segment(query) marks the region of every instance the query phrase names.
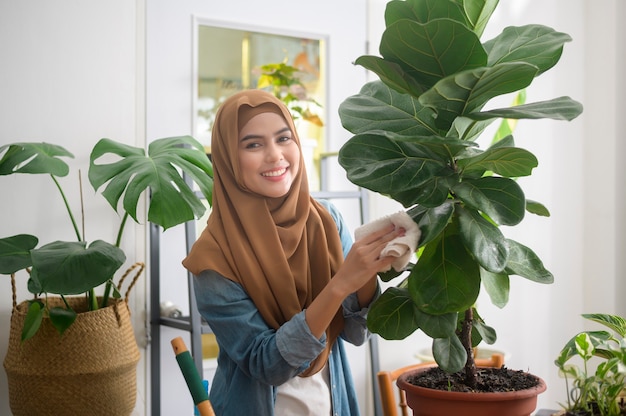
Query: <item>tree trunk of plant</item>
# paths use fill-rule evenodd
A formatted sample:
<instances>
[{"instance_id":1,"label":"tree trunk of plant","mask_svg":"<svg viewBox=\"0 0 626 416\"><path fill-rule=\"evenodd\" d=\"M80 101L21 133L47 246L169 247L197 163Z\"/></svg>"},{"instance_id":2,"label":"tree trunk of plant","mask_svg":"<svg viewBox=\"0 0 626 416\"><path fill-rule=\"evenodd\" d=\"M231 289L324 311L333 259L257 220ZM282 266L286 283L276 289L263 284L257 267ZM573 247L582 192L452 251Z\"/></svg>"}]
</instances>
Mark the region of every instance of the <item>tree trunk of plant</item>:
<instances>
[{"instance_id":1,"label":"tree trunk of plant","mask_svg":"<svg viewBox=\"0 0 626 416\"><path fill-rule=\"evenodd\" d=\"M473 321L473 308L468 308L465 312L465 317L462 324L460 340L465 348L467 355L467 359L465 367L465 374L466 384L473 389L476 389L477 381L476 368L473 351L471 337Z\"/></svg>"}]
</instances>

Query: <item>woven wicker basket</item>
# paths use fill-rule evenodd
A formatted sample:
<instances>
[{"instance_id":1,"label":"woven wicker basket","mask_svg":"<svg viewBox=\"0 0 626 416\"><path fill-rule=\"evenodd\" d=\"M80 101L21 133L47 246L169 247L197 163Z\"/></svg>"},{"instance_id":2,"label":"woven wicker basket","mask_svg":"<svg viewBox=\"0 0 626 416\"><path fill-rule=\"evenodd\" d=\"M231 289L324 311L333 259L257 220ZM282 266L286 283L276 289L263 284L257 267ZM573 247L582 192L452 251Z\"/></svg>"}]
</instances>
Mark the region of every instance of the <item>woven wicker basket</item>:
<instances>
[{"instance_id":1,"label":"woven wicker basket","mask_svg":"<svg viewBox=\"0 0 626 416\"><path fill-rule=\"evenodd\" d=\"M46 317L34 338L21 342L21 333L29 302L14 303L7 354L4 361L8 382L10 407L15 416L101 415L116 416L131 415L136 401L136 368L140 355L131 324L127 298L113 301L108 307L93 311L86 311L86 297L66 297L72 309L79 313L75 321L61 336ZM49 306L56 306L52 302L62 304L61 298L48 298Z\"/></svg>"}]
</instances>

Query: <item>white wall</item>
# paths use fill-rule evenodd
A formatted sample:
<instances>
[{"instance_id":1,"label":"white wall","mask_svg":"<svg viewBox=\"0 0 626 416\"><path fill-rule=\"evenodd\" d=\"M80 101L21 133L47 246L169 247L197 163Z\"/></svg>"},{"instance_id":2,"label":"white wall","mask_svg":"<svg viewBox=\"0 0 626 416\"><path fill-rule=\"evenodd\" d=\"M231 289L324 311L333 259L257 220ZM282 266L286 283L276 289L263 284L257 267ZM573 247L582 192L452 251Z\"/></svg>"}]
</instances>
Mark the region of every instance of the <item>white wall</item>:
<instances>
[{"instance_id":1,"label":"white wall","mask_svg":"<svg viewBox=\"0 0 626 416\"><path fill-rule=\"evenodd\" d=\"M626 270L626 256L621 255L617 255L615 260L617 269L616 276L615 299L617 312L622 316L626 316L626 302L623 302L623 294L626 293L626 279L616 277L623 275L623 271ZM626 27L623 25L617 25L617 29L616 42L617 74L622 73L626 67ZM626 128L626 118L622 117L616 117L615 119L617 148L615 154L614 163L618 166L623 163L623 159L626 155L626 141L622 139L618 141L617 137L623 137L623 132ZM616 253L626 253L626 233L622 232L626 229L626 220L624 215L616 215L616 220L615 224L617 229ZM615 209L618 214L626 205L626 190L624 186L619 186L621 182L617 178L618 184L617 184ZM617 20L626 16L626 2L617 2L616 9ZM615 86L617 91L626 91L626 82L623 77L616 76ZM617 114L624 114L626 110L626 103L622 100L614 100Z\"/></svg>"},{"instance_id":2,"label":"white wall","mask_svg":"<svg viewBox=\"0 0 626 416\"><path fill-rule=\"evenodd\" d=\"M591 2L580 0L519 0L502 2L489 30L493 34L506 24L543 23L573 35L558 66L541 77L529 92L529 101L567 94L584 103L586 112L574 122L521 121L515 137L538 156L540 164L530 182L524 185L530 197L544 202L552 211L552 219L528 218L511 236L535 248L555 277L555 285L543 286L514 280L511 303L500 311L483 302L484 315L499 332L498 346L511 353L510 367L531 370L545 378L550 388L540 398L539 407L553 407L564 398L564 386L552 362L564 341L583 327L580 312L626 312L623 296L626 288L621 272L624 268L625 223L619 210L626 201L618 161L626 150L619 134L625 106L617 99L626 86L618 74L624 73L624 30L616 24L626 17L626 5L618 0ZM101 136L142 145L149 135L144 131L144 1L111 0L107 2L67 0L52 3L42 0L24 0L20 2L0 2L0 53L3 68L0 80L0 145L17 140L44 140L65 145L78 156L72 165L86 169L89 150ZM42 241L73 237L55 192L41 177L0 177L0 189L6 195L0 206L0 236L24 232L40 235ZM405 341L381 342L381 368L394 368L414 361L413 352L429 342L418 334ZM110 238L113 217L104 202L87 189L85 193L89 211L88 235ZM376 53L383 26L384 0L368 0L368 22L371 53ZM0 357L6 352L11 304L8 277L0 283ZM143 229L137 228L135 235L127 234L125 244L129 258L146 259ZM377 197L372 198L371 217L377 217L398 209L397 205ZM145 280L134 301L136 328L143 328ZM5 371L0 370L0 415L9 414ZM77 201L76 178L66 179L69 200ZM345 73L354 74L352 51L345 52ZM141 383L137 414L144 414L145 386ZM341 16L346 26L351 23L348 13ZM171 133L154 131L152 139ZM143 361L139 370L142 382L145 369ZM335 127L336 134L344 139L347 135ZM158 101L166 107L170 95ZM26 297L23 278L20 293ZM189 118L184 114L163 117ZM368 404L363 414L372 415ZM178 59L192 59L185 54ZM189 88L185 81L179 88ZM338 94L346 96L356 90Z\"/></svg>"},{"instance_id":3,"label":"white wall","mask_svg":"<svg viewBox=\"0 0 626 416\"><path fill-rule=\"evenodd\" d=\"M84 187L87 238L114 240L119 219L101 196L95 196L86 178L90 150L99 139L106 137L141 147L145 143L142 87L144 76L141 2L123 0L97 1L69 0L55 1L26 0L0 2L0 61L3 69L0 78L0 145L18 141L45 141L62 145L74 154L72 174L61 181L77 216L79 204L77 169L81 168ZM50 179L44 175L32 176L23 175L11 177L1 176L0 235L4 237L20 233L28 233L39 236L41 243L74 238L73 230L65 213L62 202ZM0 357L4 360L9 332L11 301L9 276L0 276ZM130 262L145 259L145 242L141 229L128 228L122 245ZM2 368L0 372L0 415L10 415L6 374ZM143 359L138 369L140 380L137 413L143 413L145 391ZM146 280L145 274L134 292L133 304L143 305ZM28 296L25 286L26 276L19 276L19 301ZM139 333L143 325L139 308L132 316Z\"/></svg>"}]
</instances>

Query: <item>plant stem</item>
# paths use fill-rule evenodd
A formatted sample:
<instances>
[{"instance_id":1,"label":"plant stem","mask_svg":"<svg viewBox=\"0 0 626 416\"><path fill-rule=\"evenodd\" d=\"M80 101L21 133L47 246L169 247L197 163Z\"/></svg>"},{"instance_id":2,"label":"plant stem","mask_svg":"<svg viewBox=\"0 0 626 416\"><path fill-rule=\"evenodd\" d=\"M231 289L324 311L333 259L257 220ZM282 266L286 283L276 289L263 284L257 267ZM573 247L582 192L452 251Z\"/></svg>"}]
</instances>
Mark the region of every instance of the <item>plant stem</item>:
<instances>
[{"instance_id":1,"label":"plant stem","mask_svg":"<svg viewBox=\"0 0 626 416\"><path fill-rule=\"evenodd\" d=\"M79 169L78 173L79 177L79 190L80 196L81 218L81 224L82 234L84 238L86 238L85 225L84 204L83 192L82 181L82 177L80 169Z\"/></svg>"},{"instance_id":2,"label":"plant stem","mask_svg":"<svg viewBox=\"0 0 626 416\"><path fill-rule=\"evenodd\" d=\"M65 205L76 234L78 241L82 241L82 238L74 217L71 210L66 197L59 183L56 179L54 175L50 175L52 179L56 185L61 195Z\"/></svg>"},{"instance_id":3,"label":"plant stem","mask_svg":"<svg viewBox=\"0 0 626 416\"><path fill-rule=\"evenodd\" d=\"M111 288L111 284L112 286L111 280L109 280L106 282L105 289L103 296L102 305L103 308L108 306L108 301L110 296Z\"/></svg>"},{"instance_id":4,"label":"plant stem","mask_svg":"<svg viewBox=\"0 0 626 416\"><path fill-rule=\"evenodd\" d=\"M129 216L128 212L125 212L121 222L116 241L115 246L118 247L120 246L122 237L126 222Z\"/></svg>"},{"instance_id":5,"label":"plant stem","mask_svg":"<svg viewBox=\"0 0 626 416\"><path fill-rule=\"evenodd\" d=\"M89 299L90 310L96 310L100 307L98 307L97 298L95 293L95 289L91 288L88 293Z\"/></svg>"},{"instance_id":6,"label":"plant stem","mask_svg":"<svg viewBox=\"0 0 626 416\"><path fill-rule=\"evenodd\" d=\"M475 389L477 384L477 380L476 367L473 352L471 337L473 322L473 310L471 307L466 310L464 319L462 323L461 336L460 338L462 343L465 348L467 355L467 359L465 367L465 381L467 385L473 389Z\"/></svg>"}]
</instances>

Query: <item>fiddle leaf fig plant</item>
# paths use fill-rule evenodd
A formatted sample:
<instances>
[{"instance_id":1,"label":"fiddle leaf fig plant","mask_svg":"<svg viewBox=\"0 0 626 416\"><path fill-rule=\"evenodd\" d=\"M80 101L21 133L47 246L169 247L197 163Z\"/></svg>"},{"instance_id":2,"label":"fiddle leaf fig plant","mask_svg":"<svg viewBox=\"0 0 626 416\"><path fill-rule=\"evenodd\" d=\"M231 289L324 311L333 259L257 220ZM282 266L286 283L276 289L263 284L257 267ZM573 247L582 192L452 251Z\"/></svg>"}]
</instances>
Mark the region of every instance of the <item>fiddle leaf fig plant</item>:
<instances>
[{"instance_id":1,"label":"fiddle leaf fig plant","mask_svg":"<svg viewBox=\"0 0 626 416\"><path fill-rule=\"evenodd\" d=\"M582 113L582 105L569 97L502 107L494 99L527 91L533 80L556 65L570 36L543 25L532 24L519 27L508 27L491 40L481 40L485 27L498 4L498 0L391 0L385 8L385 26L379 46L380 56L359 56L354 63L374 72L380 78L364 85L359 93L346 99L338 108L342 124L353 135L339 151L339 162L354 184L389 197L403 205L422 231L417 251L417 260L396 286L389 287L372 305L368 317L369 329L387 339L403 339L418 329L432 338L433 355L439 367L450 373L465 370L467 385L475 386L476 376L472 348L482 341L493 343L496 338L495 330L487 326L474 307L482 287L497 306L502 307L508 302L510 277L515 275L543 284L553 283L553 276L529 247L504 235L500 227L519 225L527 212L548 216L548 208L527 198L516 178L530 175L539 162L531 152L517 145L512 131L481 148L489 126L497 120L543 119L572 120ZM383 280L388 281L399 274L384 274Z\"/></svg>"},{"instance_id":2,"label":"fiddle leaf fig plant","mask_svg":"<svg viewBox=\"0 0 626 416\"><path fill-rule=\"evenodd\" d=\"M149 143L148 151L104 138L97 142L91 152L88 178L95 191L102 189L101 194L115 211L122 213L118 232L115 241L111 243L102 240L86 241L61 184L61 179L69 174L69 165L61 158L73 158L73 154L61 146L48 143L21 142L0 146L0 175L21 174L47 174L58 190L76 237L76 241L54 241L38 246L40 240L33 235L21 234L0 238L0 274L15 274L23 269L29 272L28 288L36 297L30 304L22 334L23 341L36 333L45 315L62 334L74 321L76 314L65 301L66 308L47 307L48 294L58 295L65 300L65 296L86 293L87 310L94 310L107 305L111 296L121 297L112 280L115 273L126 262L126 256L119 246L128 217L139 223L137 208L140 197L149 196L148 221L167 229L203 215L205 207L191 186L194 182L207 201L211 201L212 187L212 166L201 144L189 136L159 139ZM94 290L104 284L100 304Z\"/></svg>"}]
</instances>

